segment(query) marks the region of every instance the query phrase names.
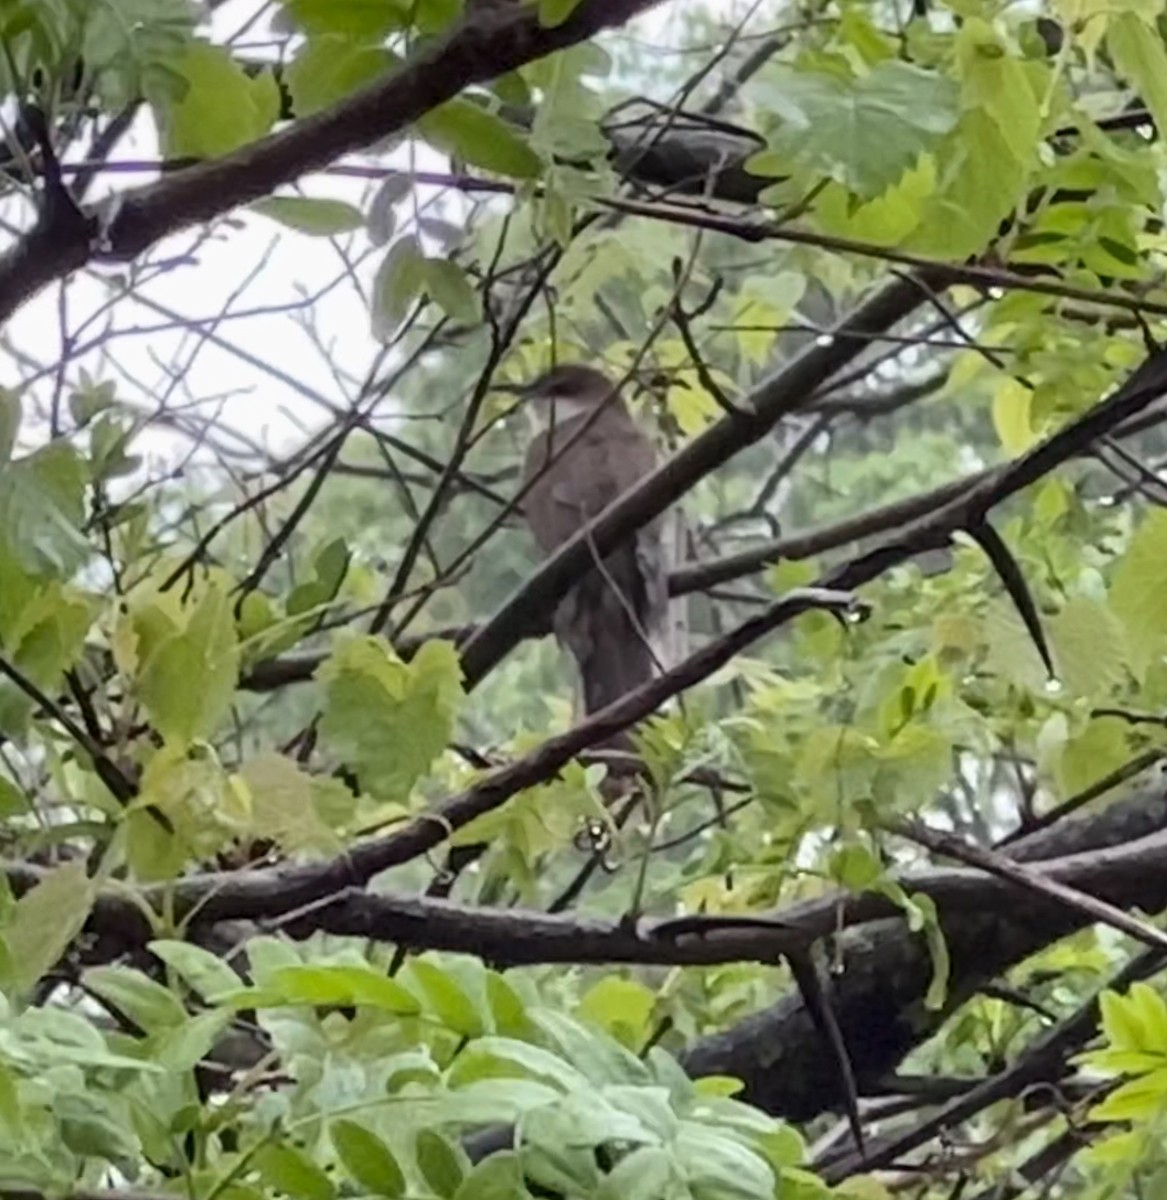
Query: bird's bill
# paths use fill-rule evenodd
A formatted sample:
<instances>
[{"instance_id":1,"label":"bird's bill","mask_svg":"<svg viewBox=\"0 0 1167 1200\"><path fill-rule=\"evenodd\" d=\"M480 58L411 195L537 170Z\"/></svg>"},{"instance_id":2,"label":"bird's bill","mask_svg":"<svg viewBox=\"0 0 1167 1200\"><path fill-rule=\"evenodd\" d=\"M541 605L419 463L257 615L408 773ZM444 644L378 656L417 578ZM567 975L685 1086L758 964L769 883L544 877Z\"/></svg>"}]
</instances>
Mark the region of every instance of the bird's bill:
<instances>
[{"instance_id":1,"label":"bird's bill","mask_svg":"<svg viewBox=\"0 0 1167 1200\"><path fill-rule=\"evenodd\" d=\"M528 397L537 394L537 381L529 381L522 383L492 383L488 391L522 397Z\"/></svg>"}]
</instances>

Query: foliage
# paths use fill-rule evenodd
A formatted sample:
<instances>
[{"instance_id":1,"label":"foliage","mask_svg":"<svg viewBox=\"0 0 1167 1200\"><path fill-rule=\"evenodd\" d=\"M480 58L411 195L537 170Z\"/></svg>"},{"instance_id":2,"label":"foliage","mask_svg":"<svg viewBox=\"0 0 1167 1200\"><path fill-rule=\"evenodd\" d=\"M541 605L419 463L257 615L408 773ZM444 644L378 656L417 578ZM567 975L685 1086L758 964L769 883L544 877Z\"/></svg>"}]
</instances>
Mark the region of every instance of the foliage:
<instances>
[{"instance_id":1,"label":"foliage","mask_svg":"<svg viewBox=\"0 0 1167 1200\"><path fill-rule=\"evenodd\" d=\"M197 1200L344 1197L883 1197L906 1186L886 1161L853 1160L822 1114L845 1107L845 1076L772 940L830 907L812 934L865 1093L901 1070L933 1076L877 1132L906 1137L969 1079L999 1075L1003 1090L944 1127L962 1153L909 1160L920 1200L1029 1181L1063 1195L1141 1196L1161 1185L1167 1013L1160 977L1107 991L1131 939L1055 907L1043 940L1013 954L1006 925L1035 919L1016 894L1003 912L986 884L980 946L1005 964L987 981L958 938L979 903L946 904L912 835L917 820L1004 853L1003 836L1091 802L1104 812L1167 744L1167 542L1159 410L1077 436L1164 335L1163 144L1167 20L1160 0L769 4L747 14L684 6L673 55L649 49L660 22L587 39L573 33L599 0L484 9L447 0L230 0L209 15L185 0L15 0L0 4L0 87L10 102L1 294L34 297L59 158L93 221L90 247L6 330L0 413L0 1062L0 1188L51 1195L180 1191ZM508 657L481 680L463 668L466 643L537 569L514 500L529 428L508 390L554 360L602 362L672 462L688 525L678 579L689 649L716 646L784 596L810 596L807 610L695 674L635 727L639 804L628 817L603 754L559 755L555 738L578 725L571 671L553 642L501 621ZM125 181L117 145L132 135L174 195L176 235L114 270L96 262ZM1009 469L1060 431L1077 439L1070 452L936 532L959 477ZM1042 1079L1058 1102L1013 1088L1009 1068L1097 992L1098 1005ZM1009 547L1051 648L1054 678L976 536L983 515ZM226 269L255 253L257 280L293 278L288 295L241 311ZM295 402L294 436L268 443L221 363L263 381L245 403L268 416ZM693 1054L745 1039L750 1079L686 1071ZM300 140L319 171L288 185L256 156ZM341 114L368 130L377 102L408 117L358 155ZM915 289L895 319L868 300L895 286ZM901 968L893 933L925 947L920 970ZM1059 868L1075 884L1107 866L1080 854ZM185 288L211 290L217 314L192 316ZM862 608L822 594L858 579ZM673 937L651 922L677 917L699 929ZM325 383L309 382L306 347L326 363ZM507 32L517 67L492 76ZM1152 860L1145 907L1162 906ZM712 564L718 583L683 583Z\"/></svg>"}]
</instances>

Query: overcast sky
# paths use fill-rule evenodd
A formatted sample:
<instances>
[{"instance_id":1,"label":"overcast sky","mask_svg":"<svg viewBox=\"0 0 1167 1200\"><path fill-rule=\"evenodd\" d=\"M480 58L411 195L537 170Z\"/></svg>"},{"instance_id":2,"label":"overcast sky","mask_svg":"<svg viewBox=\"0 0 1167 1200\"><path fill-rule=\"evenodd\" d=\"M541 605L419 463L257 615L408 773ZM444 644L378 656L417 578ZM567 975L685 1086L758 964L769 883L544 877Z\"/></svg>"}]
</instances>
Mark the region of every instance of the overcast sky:
<instances>
[{"instance_id":1,"label":"overcast sky","mask_svg":"<svg viewBox=\"0 0 1167 1200\"><path fill-rule=\"evenodd\" d=\"M215 319L232 296L231 310L285 309L303 295L340 280L311 310L321 345L286 310L221 320L214 334L341 404L347 400L337 372L354 381L364 377L378 348L370 330L367 289L383 250L372 251L362 233L344 237L351 256L365 258L353 280L341 255L329 241L293 233L256 214L237 211L234 221L205 242L203 230L190 230L152 249L147 262L174 264L140 291L161 310L127 299L110 309L116 329L140 331L117 337L70 362L67 379L75 382L83 365L100 377L118 379L122 397L148 407L167 394L171 405L198 403L231 427L279 452L303 441L304 430L327 420L327 414L287 383L197 335L195 329L160 330L168 311L188 321ZM124 273L120 266L102 266L78 273L66 287L53 286L23 308L8 327L9 343L47 368L30 394L33 411L46 412L57 383L55 366L61 355L63 316L66 337L82 345L107 329L105 318L77 333L107 300L108 287L101 281ZM666 53L679 39L679 5L666 4L614 36L634 38ZM340 198L364 206L376 184L321 173L300 180L302 194ZM152 121L146 113L119 146L112 160L122 163L156 159L158 152ZM262 0L230 0L213 18L216 41L233 37L263 5ZM186 454L180 439L155 433L145 443L155 468ZM149 182L150 173L109 172L99 179L90 198ZM31 215L27 203L13 199L0 208L4 222L27 228ZM250 47L264 39L264 20L248 28L242 39ZM8 360L1 383L11 384L29 373ZM406 152L400 148L379 165L406 165ZM442 159L424 153L417 166L442 169ZM35 435L37 423L30 420L26 433ZM434 196L423 192L419 203Z\"/></svg>"}]
</instances>

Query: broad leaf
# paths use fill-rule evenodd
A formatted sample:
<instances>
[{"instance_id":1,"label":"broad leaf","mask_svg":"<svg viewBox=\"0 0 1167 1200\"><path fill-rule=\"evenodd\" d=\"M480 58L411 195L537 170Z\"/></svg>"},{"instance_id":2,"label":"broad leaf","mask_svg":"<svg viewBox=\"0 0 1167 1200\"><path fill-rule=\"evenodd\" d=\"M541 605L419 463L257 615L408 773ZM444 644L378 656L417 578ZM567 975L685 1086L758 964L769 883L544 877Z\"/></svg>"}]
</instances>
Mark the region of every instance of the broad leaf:
<instances>
[{"instance_id":1,"label":"broad leaf","mask_svg":"<svg viewBox=\"0 0 1167 1200\"><path fill-rule=\"evenodd\" d=\"M384 640L364 636L342 644L320 669L317 676L325 685L325 703L320 732L338 756L354 771L364 789L380 799L404 801L420 778L444 750L452 732L454 715L462 698L460 663L452 644L441 641L426 642L408 665L400 660Z\"/></svg>"},{"instance_id":2,"label":"broad leaf","mask_svg":"<svg viewBox=\"0 0 1167 1200\"><path fill-rule=\"evenodd\" d=\"M850 80L835 74L774 66L765 78L764 105L779 121L769 140L772 154L834 178L858 195L872 197L891 186L947 133L955 127L959 113L957 88L947 77L898 61L886 61L861 78Z\"/></svg>"},{"instance_id":3,"label":"broad leaf","mask_svg":"<svg viewBox=\"0 0 1167 1200\"><path fill-rule=\"evenodd\" d=\"M154 101L166 154L173 157L217 158L257 139L270 130L279 113L279 89L270 71L266 70L251 78L223 47L204 42L194 42L175 66L189 86L183 98Z\"/></svg>"},{"instance_id":4,"label":"broad leaf","mask_svg":"<svg viewBox=\"0 0 1167 1200\"><path fill-rule=\"evenodd\" d=\"M474 166L499 174L520 178L533 178L540 174L543 163L517 129L484 108L467 100L458 99L446 103L428 113L418 123L419 131L434 145Z\"/></svg>"},{"instance_id":5,"label":"broad leaf","mask_svg":"<svg viewBox=\"0 0 1167 1200\"><path fill-rule=\"evenodd\" d=\"M288 196L266 198L255 202L250 206L253 210L299 232L314 236L333 236L360 228L364 225L364 218L360 211L346 202L335 199Z\"/></svg>"}]
</instances>

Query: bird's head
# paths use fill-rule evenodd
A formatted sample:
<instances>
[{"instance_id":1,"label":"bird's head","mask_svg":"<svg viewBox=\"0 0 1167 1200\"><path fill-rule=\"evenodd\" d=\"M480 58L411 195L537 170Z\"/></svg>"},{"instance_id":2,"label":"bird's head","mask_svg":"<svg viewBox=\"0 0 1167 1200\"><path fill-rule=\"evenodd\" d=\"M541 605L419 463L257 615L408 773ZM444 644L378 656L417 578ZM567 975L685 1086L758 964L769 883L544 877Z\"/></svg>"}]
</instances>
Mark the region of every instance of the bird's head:
<instances>
[{"instance_id":1,"label":"bird's head","mask_svg":"<svg viewBox=\"0 0 1167 1200\"><path fill-rule=\"evenodd\" d=\"M604 373L594 368L580 364L564 364L555 367L528 383L504 389L522 396L529 404L532 415L539 424L559 423L593 411L613 394L614 384Z\"/></svg>"}]
</instances>

